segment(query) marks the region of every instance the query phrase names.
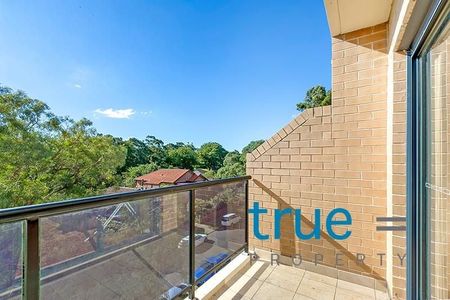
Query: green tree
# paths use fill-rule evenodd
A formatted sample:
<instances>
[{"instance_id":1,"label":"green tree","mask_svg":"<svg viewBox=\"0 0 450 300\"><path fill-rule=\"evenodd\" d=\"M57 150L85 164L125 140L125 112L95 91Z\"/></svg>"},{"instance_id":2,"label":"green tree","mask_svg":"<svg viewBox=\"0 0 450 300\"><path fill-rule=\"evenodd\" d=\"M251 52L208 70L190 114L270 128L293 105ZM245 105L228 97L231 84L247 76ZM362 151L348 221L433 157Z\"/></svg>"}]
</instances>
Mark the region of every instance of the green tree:
<instances>
[{"instance_id":1,"label":"green tree","mask_svg":"<svg viewBox=\"0 0 450 300\"><path fill-rule=\"evenodd\" d=\"M215 175L215 178L224 178L240 176L245 175L246 171L245 170L245 154L242 154L235 150L236 151L229 152L225 157L223 163L223 167L220 168Z\"/></svg>"},{"instance_id":2,"label":"green tree","mask_svg":"<svg viewBox=\"0 0 450 300\"><path fill-rule=\"evenodd\" d=\"M262 144L264 143L264 140L256 140L249 142L249 144L245 146L242 150L242 154L244 155L244 161L245 159L245 154L250 153Z\"/></svg>"},{"instance_id":3,"label":"green tree","mask_svg":"<svg viewBox=\"0 0 450 300\"><path fill-rule=\"evenodd\" d=\"M225 157L223 161L223 165L225 166L230 165L237 163L241 163L244 161L243 158L242 154L240 153L236 150L229 152Z\"/></svg>"},{"instance_id":4,"label":"green tree","mask_svg":"<svg viewBox=\"0 0 450 300\"><path fill-rule=\"evenodd\" d=\"M158 139L154 136L147 136L145 140L148 150L148 162L153 163L154 163L159 166L159 167L164 168L168 167L167 163L167 150L162 140Z\"/></svg>"},{"instance_id":5,"label":"green tree","mask_svg":"<svg viewBox=\"0 0 450 300\"><path fill-rule=\"evenodd\" d=\"M129 168L123 175L123 184L128 187L135 187L135 178L152 172L158 169L159 169L159 167L156 163L152 162L151 163L139 165L134 167Z\"/></svg>"},{"instance_id":6,"label":"green tree","mask_svg":"<svg viewBox=\"0 0 450 300\"><path fill-rule=\"evenodd\" d=\"M170 165L177 168L189 169L193 170L197 164L197 155L195 151L192 146L188 145L184 145L182 146L173 148L168 150L167 157Z\"/></svg>"},{"instance_id":7,"label":"green tree","mask_svg":"<svg viewBox=\"0 0 450 300\"><path fill-rule=\"evenodd\" d=\"M117 169L124 165L126 157L126 151L125 147L115 145L112 137L99 135L93 127L91 121L83 119L77 122L70 120L62 124L59 134L47 141L49 145L52 153L48 158L42 161L47 166L39 176L43 182L47 182L47 192L40 201L57 200L62 198L81 197L96 194L108 187L118 183Z\"/></svg>"},{"instance_id":8,"label":"green tree","mask_svg":"<svg viewBox=\"0 0 450 300\"><path fill-rule=\"evenodd\" d=\"M195 149L195 147L191 144L186 144L182 142L178 142L174 143L170 143L165 145L165 149L168 150L176 149L181 147L185 147L186 146L192 148L194 151Z\"/></svg>"},{"instance_id":9,"label":"green tree","mask_svg":"<svg viewBox=\"0 0 450 300\"><path fill-rule=\"evenodd\" d=\"M314 87L313 87L307 91L306 95L303 101L297 104L297 110L302 111L306 109L316 107L330 105L332 100L331 91L331 90L326 91L325 87L321 86L322 85L318 85Z\"/></svg>"},{"instance_id":10,"label":"green tree","mask_svg":"<svg viewBox=\"0 0 450 300\"><path fill-rule=\"evenodd\" d=\"M44 134L46 130L51 131L58 127L62 121L50 112L47 105L41 101L29 98L26 94L20 91L14 92L10 89L5 87L0 87L0 207L3 208L34 203L36 195L40 195L45 193L45 184L35 180L38 176L42 166L37 163L51 155L51 150L45 142L49 139Z\"/></svg>"},{"instance_id":11,"label":"green tree","mask_svg":"<svg viewBox=\"0 0 450 300\"><path fill-rule=\"evenodd\" d=\"M81 197L98 193L104 188L117 183L117 170L125 163L126 149L118 144L112 137L99 135L92 126L91 122L85 119L76 122L66 117L59 117L53 114L44 102L30 98L24 93L19 91L15 92L8 88L0 87L0 208L31 204L72 197Z\"/></svg>"},{"instance_id":12,"label":"green tree","mask_svg":"<svg viewBox=\"0 0 450 300\"><path fill-rule=\"evenodd\" d=\"M124 142L123 143L127 151L125 163L121 171L127 170L132 167L147 163L150 155L150 151L146 143L136 138L131 138Z\"/></svg>"},{"instance_id":13,"label":"green tree","mask_svg":"<svg viewBox=\"0 0 450 300\"><path fill-rule=\"evenodd\" d=\"M210 142L202 145L198 150L198 158L200 167L206 168L208 169L217 170L223 165L223 161L228 152L218 143L214 142Z\"/></svg>"},{"instance_id":14,"label":"green tree","mask_svg":"<svg viewBox=\"0 0 450 300\"><path fill-rule=\"evenodd\" d=\"M231 177L242 176L246 174L246 154L251 152L259 146L265 141L263 140L253 140L243 148L241 154L237 151L233 151L228 153L225 157L223 161L223 165L215 174L215 178L226 178Z\"/></svg>"},{"instance_id":15,"label":"green tree","mask_svg":"<svg viewBox=\"0 0 450 300\"><path fill-rule=\"evenodd\" d=\"M227 178L232 177L241 176L245 175L246 172L244 163L240 162L236 163L230 164L225 165L217 171L216 176L216 178Z\"/></svg>"},{"instance_id":16,"label":"green tree","mask_svg":"<svg viewBox=\"0 0 450 300\"><path fill-rule=\"evenodd\" d=\"M212 170L204 170L206 171L202 171L202 173L206 178L210 180L213 179L218 178L216 173L217 173L216 171Z\"/></svg>"}]
</instances>

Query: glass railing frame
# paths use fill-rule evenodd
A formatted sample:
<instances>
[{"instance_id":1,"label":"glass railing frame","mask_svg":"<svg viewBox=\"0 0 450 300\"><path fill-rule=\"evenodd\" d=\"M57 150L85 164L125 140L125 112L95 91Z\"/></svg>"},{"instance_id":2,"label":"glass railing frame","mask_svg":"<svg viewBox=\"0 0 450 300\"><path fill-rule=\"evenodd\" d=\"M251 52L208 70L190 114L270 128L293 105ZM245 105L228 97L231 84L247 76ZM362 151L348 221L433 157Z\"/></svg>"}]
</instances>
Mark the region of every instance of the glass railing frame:
<instances>
[{"instance_id":1,"label":"glass railing frame","mask_svg":"<svg viewBox=\"0 0 450 300\"><path fill-rule=\"evenodd\" d=\"M248 253L248 182L252 176L241 176L230 178L222 179L151 189L105 195L40 204L6 209L0 210L0 225L3 224L17 222L24 222L23 257L23 274L22 293L23 299L31 300L40 299L40 251L39 246L40 242L39 227L39 223L40 219L52 216L82 211L87 209L91 209L105 207L131 201L140 200L144 197L153 197L166 195L183 192L189 192L189 204L190 208L189 227L189 286L188 291L184 290L182 293L188 292L191 299L195 299L195 290L198 283L212 273L216 272L234 257L243 252ZM199 278L195 279L195 191L202 188L233 183L244 182L245 196L245 232L244 245L235 251L224 261L215 266Z\"/></svg>"}]
</instances>

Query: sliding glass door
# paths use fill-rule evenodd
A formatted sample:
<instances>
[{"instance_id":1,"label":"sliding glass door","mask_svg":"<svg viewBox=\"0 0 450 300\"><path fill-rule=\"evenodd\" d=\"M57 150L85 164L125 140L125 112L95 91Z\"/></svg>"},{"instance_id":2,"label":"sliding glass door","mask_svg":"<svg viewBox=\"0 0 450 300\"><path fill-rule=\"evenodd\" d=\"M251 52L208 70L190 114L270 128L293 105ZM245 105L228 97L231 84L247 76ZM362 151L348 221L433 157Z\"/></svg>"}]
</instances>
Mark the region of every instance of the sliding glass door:
<instances>
[{"instance_id":1,"label":"sliding glass door","mask_svg":"<svg viewBox=\"0 0 450 300\"><path fill-rule=\"evenodd\" d=\"M450 299L450 148L450 39L449 4L443 7L424 33L425 37L417 53L412 59L412 86L411 91L416 111L413 120L416 129L415 148L415 154L418 159L414 164L415 172L412 181L415 185L414 192L416 201L412 203L411 210L415 211L414 222L416 238L419 237L413 247L411 254L417 256L410 259L412 268L417 276L416 281L418 288L416 298L431 299Z\"/></svg>"}]
</instances>

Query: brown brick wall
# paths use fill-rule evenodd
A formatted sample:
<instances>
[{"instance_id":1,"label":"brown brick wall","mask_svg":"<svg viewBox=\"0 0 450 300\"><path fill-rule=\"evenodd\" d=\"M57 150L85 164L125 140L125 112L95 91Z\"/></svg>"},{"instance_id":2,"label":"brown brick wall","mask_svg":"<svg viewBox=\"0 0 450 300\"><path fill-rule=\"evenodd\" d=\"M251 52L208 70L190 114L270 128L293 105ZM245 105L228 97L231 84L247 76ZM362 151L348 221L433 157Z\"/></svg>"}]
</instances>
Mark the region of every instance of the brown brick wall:
<instances>
[{"instance_id":1,"label":"brown brick wall","mask_svg":"<svg viewBox=\"0 0 450 300\"><path fill-rule=\"evenodd\" d=\"M261 218L261 232L271 234L271 239L267 241L256 240L250 231L251 246L264 249L277 251L285 255L302 254L303 259L312 260L315 253L324 254L324 264L335 266L335 253L343 253L344 265L340 269L371 276L375 278L385 278L385 265L379 267L379 257L376 253L386 253L385 233L375 232L376 223L374 218L386 215L386 85L387 63L386 46L387 34L386 25L384 24L343 35L333 39L332 50L332 81L333 102L332 106L306 110L257 149L247 156L247 174L252 175L253 180L250 184L250 205L255 201L259 201L261 206L269 209L269 214ZM314 208L321 208L323 213L322 222L331 209L339 207L348 209L353 217L352 234L348 240L335 242L324 234L320 240L300 241L294 236L293 217L283 216L281 240L273 240L273 208L301 208L304 216L313 221ZM363 253L366 257L364 267L355 263L355 253Z\"/></svg>"},{"instance_id":2,"label":"brown brick wall","mask_svg":"<svg viewBox=\"0 0 450 300\"><path fill-rule=\"evenodd\" d=\"M392 211L394 216L406 216L406 96L406 56L399 53L394 53L393 72L393 121L392 160ZM397 298L402 299L406 299L406 258L402 266L399 259L393 258L393 271L392 294ZM394 257L398 254L403 255L406 253L406 232L394 232L392 240L393 247L392 250Z\"/></svg>"}]
</instances>

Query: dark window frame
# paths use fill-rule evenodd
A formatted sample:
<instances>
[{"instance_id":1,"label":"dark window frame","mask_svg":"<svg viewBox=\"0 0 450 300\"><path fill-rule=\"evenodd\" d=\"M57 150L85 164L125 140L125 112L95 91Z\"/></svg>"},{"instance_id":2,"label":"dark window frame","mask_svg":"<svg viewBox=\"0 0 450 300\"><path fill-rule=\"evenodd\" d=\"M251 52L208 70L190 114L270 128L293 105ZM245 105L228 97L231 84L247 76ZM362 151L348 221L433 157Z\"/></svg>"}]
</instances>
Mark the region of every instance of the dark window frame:
<instances>
[{"instance_id":1,"label":"dark window frame","mask_svg":"<svg viewBox=\"0 0 450 300\"><path fill-rule=\"evenodd\" d=\"M429 225L429 212L427 198L423 188L428 172L427 154L428 150L425 136L430 129L427 125L428 118L426 90L429 85L428 67L427 60L430 54L426 52L428 46L439 32L436 28L440 27L448 14L450 5L446 0L435 0L431 6L427 15L410 48L407 52L407 179L407 287L407 299L413 300L426 299L430 298L429 281L429 237L428 233Z\"/></svg>"}]
</instances>

